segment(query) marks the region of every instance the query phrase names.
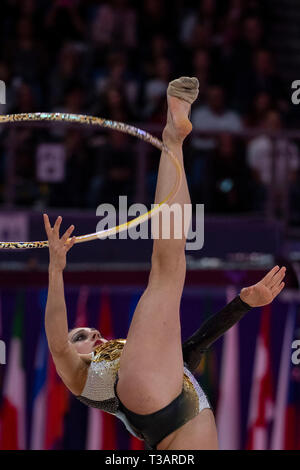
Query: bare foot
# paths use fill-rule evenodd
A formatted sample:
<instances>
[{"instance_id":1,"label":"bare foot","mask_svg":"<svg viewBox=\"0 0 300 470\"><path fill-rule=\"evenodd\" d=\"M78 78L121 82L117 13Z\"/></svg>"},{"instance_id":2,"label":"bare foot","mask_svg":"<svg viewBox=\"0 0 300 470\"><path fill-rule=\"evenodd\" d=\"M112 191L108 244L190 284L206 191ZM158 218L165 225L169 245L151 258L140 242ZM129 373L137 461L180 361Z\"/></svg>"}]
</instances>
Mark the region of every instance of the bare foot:
<instances>
[{"instance_id":1,"label":"bare foot","mask_svg":"<svg viewBox=\"0 0 300 470\"><path fill-rule=\"evenodd\" d=\"M192 103L196 98L198 94L198 80L194 78L183 77L170 83L167 96L168 104L168 110L167 123L163 133L163 139L165 142L170 141L182 142L191 131L192 129L192 125L189 119L189 115Z\"/></svg>"}]
</instances>

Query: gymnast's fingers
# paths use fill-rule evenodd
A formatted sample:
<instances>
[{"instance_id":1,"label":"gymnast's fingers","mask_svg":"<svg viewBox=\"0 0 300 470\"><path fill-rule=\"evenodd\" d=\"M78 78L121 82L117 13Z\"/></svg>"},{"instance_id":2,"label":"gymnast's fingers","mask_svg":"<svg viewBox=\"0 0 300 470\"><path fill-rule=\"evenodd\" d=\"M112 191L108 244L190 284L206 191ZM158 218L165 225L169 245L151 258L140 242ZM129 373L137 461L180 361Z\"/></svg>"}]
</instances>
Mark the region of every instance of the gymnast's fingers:
<instances>
[{"instance_id":1,"label":"gymnast's fingers","mask_svg":"<svg viewBox=\"0 0 300 470\"><path fill-rule=\"evenodd\" d=\"M271 269L261 281L264 285L269 286L270 281L276 272L278 272L279 268L279 266L277 265Z\"/></svg>"},{"instance_id":2,"label":"gymnast's fingers","mask_svg":"<svg viewBox=\"0 0 300 470\"><path fill-rule=\"evenodd\" d=\"M75 225L71 225L66 231L62 237L61 238L62 242L64 242L65 243L73 231L75 227L73 226Z\"/></svg>"},{"instance_id":3,"label":"gymnast's fingers","mask_svg":"<svg viewBox=\"0 0 300 470\"><path fill-rule=\"evenodd\" d=\"M76 238L74 235L71 240L67 242L65 246L66 246L66 251L67 253L74 244L75 244Z\"/></svg>"},{"instance_id":4,"label":"gymnast's fingers","mask_svg":"<svg viewBox=\"0 0 300 470\"><path fill-rule=\"evenodd\" d=\"M46 230L46 233L49 239L51 237L52 233L51 224L50 226L49 218L47 214L43 214L45 230Z\"/></svg>"},{"instance_id":5,"label":"gymnast's fingers","mask_svg":"<svg viewBox=\"0 0 300 470\"><path fill-rule=\"evenodd\" d=\"M53 233L59 237L59 229L62 221L62 217L60 216L56 219L53 229Z\"/></svg>"},{"instance_id":6,"label":"gymnast's fingers","mask_svg":"<svg viewBox=\"0 0 300 470\"><path fill-rule=\"evenodd\" d=\"M284 267L282 267L273 277L270 281L269 286L271 289L278 286L284 277L286 273L286 268Z\"/></svg>"},{"instance_id":7,"label":"gymnast's fingers","mask_svg":"<svg viewBox=\"0 0 300 470\"><path fill-rule=\"evenodd\" d=\"M274 299L280 292L281 292L285 285L285 283L284 282L280 282L282 283L278 286L272 289L272 294Z\"/></svg>"}]
</instances>

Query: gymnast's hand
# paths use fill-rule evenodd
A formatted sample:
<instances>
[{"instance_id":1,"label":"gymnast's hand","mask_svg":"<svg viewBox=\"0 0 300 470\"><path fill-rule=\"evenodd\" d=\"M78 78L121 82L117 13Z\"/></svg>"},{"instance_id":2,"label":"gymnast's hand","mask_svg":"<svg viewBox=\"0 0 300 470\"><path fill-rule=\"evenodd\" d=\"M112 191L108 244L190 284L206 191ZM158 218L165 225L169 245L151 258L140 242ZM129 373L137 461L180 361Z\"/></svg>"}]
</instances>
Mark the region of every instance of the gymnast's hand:
<instances>
[{"instance_id":1,"label":"gymnast's hand","mask_svg":"<svg viewBox=\"0 0 300 470\"><path fill-rule=\"evenodd\" d=\"M275 267L271 269L263 279L254 285L242 289L240 295L241 300L248 304L249 306L254 307L258 307L266 305L272 302L277 295L281 292L285 285L282 281L285 275L286 271L286 267L279 268L279 266L275 266Z\"/></svg>"},{"instance_id":2,"label":"gymnast's hand","mask_svg":"<svg viewBox=\"0 0 300 470\"><path fill-rule=\"evenodd\" d=\"M59 233L59 229L61 224L62 219L59 215L52 229L47 214L43 214L44 220L45 229L47 234L49 245L49 252L50 258L49 269L63 270L66 265L66 254L70 249L74 245L76 238L75 236L70 239L69 238L74 229L74 225L71 225L60 239Z\"/></svg>"}]
</instances>

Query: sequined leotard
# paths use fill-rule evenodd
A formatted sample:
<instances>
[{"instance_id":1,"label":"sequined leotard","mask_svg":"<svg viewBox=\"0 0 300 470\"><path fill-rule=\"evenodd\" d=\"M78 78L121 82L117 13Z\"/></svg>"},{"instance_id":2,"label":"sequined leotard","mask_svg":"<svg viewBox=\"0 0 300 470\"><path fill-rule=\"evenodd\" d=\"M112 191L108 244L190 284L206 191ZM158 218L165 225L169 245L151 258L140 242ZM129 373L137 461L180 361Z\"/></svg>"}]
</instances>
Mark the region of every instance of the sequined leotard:
<instances>
[{"instance_id":1,"label":"sequined leotard","mask_svg":"<svg viewBox=\"0 0 300 470\"><path fill-rule=\"evenodd\" d=\"M120 358L126 340L122 339L112 340L104 343L94 350L85 386L81 396L76 396L80 401L89 406L95 407L112 414L121 419L130 433L139 438L144 440L150 449L155 449L158 442L198 414L203 408L211 408L208 399L192 373L198 366L203 354L211 345L218 338L245 315L252 308L237 296L227 305L217 313L204 322L200 328L189 338L182 345L184 364L183 386L182 393L164 408L154 413L146 415L139 415L132 412L123 405L117 396L116 387Z\"/></svg>"},{"instance_id":2,"label":"sequined leotard","mask_svg":"<svg viewBox=\"0 0 300 470\"><path fill-rule=\"evenodd\" d=\"M163 429L157 429L155 438L146 432L136 428L128 415L127 411L120 401L116 393L116 385L121 353L126 340L122 339L115 339L102 344L94 350L91 363L89 367L86 383L81 395L77 397L80 401L89 406L95 407L112 414L122 420L129 432L138 438L145 440L150 447L154 448L156 443L158 442L170 432L169 427L163 432L164 436L161 435ZM175 409L176 416L174 422L178 422L177 424L182 425L196 415L205 408L211 407L205 394L195 378L188 369L184 366L183 389L181 394L177 399L177 405ZM158 412L165 410L170 416L171 408L170 406ZM143 416L141 415L132 414L136 416Z\"/></svg>"}]
</instances>

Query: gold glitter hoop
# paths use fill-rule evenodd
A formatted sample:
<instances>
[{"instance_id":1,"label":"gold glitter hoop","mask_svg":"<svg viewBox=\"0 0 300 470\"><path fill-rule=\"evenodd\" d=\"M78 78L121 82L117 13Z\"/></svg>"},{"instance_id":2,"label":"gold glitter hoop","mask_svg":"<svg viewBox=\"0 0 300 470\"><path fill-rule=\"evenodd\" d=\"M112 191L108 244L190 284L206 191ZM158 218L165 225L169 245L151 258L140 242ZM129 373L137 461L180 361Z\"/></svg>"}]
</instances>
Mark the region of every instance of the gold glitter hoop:
<instances>
[{"instance_id":1,"label":"gold glitter hoop","mask_svg":"<svg viewBox=\"0 0 300 470\"><path fill-rule=\"evenodd\" d=\"M176 172L176 177L174 185L169 193L164 200L155 205L151 210L146 213L141 215L130 221L108 229L93 233L76 237L75 243L80 243L103 238L120 233L132 227L136 226L152 217L160 211L162 205L168 203L177 193L180 187L182 179L182 170L179 161L167 146L160 140L145 131L130 125L124 123L86 115L81 115L62 113L49 113L41 112L39 113L28 113L5 115L0 115L0 124L9 123L40 121L52 121L74 123L92 125L119 131L136 137L152 145L162 151L164 151L174 165ZM48 241L33 241L31 242L0 242L0 249L22 249L41 248L48 247Z\"/></svg>"}]
</instances>

